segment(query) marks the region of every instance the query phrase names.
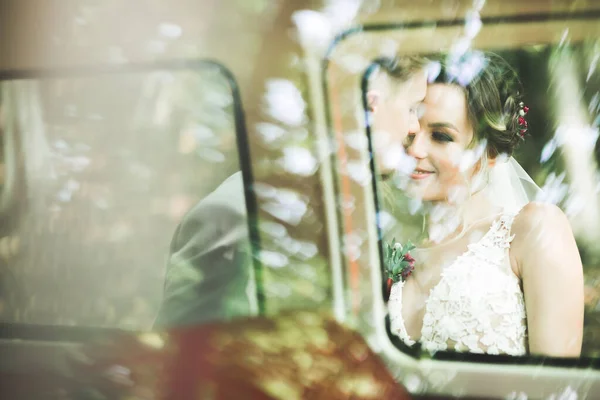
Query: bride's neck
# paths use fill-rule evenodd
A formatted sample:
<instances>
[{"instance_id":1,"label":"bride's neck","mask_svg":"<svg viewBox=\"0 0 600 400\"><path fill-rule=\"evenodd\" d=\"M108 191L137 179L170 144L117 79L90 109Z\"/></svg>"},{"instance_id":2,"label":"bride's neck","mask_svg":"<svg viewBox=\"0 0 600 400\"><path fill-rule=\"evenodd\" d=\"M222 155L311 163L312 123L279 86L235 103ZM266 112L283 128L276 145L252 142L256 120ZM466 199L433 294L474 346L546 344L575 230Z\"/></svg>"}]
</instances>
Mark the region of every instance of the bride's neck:
<instances>
[{"instance_id":1,"label":"bride's neck","mask_svg":"<svg viewBox=\"0 0 600 400\"><path fill-rule=\"evenodd\" d=\"M421 242L425 245L435 245L452 239L458 236L474 223L493 214L495 211L488 198L481 192L477 192L465 200L459 203L452 203L445 201L429 202L424 204L424 225L423 234Z\"/></svg>"}]
</instances>

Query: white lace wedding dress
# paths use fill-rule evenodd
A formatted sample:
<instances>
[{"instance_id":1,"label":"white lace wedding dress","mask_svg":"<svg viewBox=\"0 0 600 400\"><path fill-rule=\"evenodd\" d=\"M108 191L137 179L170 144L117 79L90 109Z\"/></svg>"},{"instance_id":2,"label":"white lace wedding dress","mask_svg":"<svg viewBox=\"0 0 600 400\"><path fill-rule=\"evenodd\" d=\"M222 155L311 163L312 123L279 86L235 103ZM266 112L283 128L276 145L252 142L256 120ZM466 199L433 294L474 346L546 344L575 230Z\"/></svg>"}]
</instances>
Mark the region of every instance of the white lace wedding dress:
<instances>
[{"instance_id":1,"label":"white lace wedding dress","mask_svg":"<svg viewBox=\"0 0 600 400\"><path fill-rule=\"evenodd\" d=\"M522 355L527 353L527 340L526 317L524 299L519 280L510 267L508 250L513 237L509 232L515 215L504 215L494 222L485 235L479 240L469 245L467 251L457 258L442 271L440 281L432 288L426 301L421 336L418 340L424 349L430 352L445 350L476 353ZM402 314L402 292L405 282L398 282L393 285L388 305L392 332L400 337L409 346L415 343L406 330Z\"/></svg>"}]
</instances>

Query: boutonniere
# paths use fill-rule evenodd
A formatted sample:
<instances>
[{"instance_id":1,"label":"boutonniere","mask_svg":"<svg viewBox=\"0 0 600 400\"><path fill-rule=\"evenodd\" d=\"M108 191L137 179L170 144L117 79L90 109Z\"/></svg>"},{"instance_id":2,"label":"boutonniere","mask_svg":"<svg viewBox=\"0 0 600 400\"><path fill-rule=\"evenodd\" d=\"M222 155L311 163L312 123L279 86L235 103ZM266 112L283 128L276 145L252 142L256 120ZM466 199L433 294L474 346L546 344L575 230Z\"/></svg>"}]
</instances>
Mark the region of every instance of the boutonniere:
<instances>
[{"instance_id":1,"label":"boutonniere","mask_svg":"<svg viewBox=\"0 0 600 400\"><path fill-rule=\"evenodd\" d=\"M392 285L397 282L404 281L410 276L414 269L415 259L410 255L410 251L416 247L409 241L404 247L401 243L396 242L395 238L389 243L384 243L384 262L387 279L387 300L390 294Z\"/></svg>"}]
</instances>

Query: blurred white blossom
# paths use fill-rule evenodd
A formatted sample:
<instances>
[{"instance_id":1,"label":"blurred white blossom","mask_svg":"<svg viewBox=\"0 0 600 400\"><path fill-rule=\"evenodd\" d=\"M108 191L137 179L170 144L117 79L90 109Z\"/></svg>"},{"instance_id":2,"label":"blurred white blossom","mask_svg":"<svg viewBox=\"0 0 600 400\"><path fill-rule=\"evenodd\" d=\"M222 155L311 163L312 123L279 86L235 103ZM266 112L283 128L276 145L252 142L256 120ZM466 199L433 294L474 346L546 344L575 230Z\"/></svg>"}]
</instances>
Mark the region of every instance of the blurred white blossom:
<instances>
[{"instance_id":1,"label":"blurred white blossom","mask_svg":"<svg viewBox=\"0 0 600 400\"><path fill-rule=\"evenodd\" d=\"M598 127L590 126L576 126L560 125L556 130L554 137L546 143L541 152L540 160L542 163L548 161L558 148L563 146L568 143L572 144L577 143L578 147L589 152L593 150L598 139L599 135Z\"/></svg>"},{"instance_id":2,"label":"blurred white blossom","mask_svg":"<svg viewBox=\"0 0 600 400\"><path fill-rule=\"evenodd\" d=\"M558 146L557 143L558 142L554 139L550 139L544 146L541 152L540 161L542 163L548 161L555 152Z\"/></svg>"},{"instance_id":3,"label":"blurred white blossom","mask_svg":"<svg viewBox=\"0 0 600 400\"><path fill-rule=\"evenodd\" d=\"M367 148L368 144L367 136L364 131L353 131L355 132L350 132L344 135L344 140L347 146L355 150L362 150ZM378 135L373 135L376 136Z\"/></svg>"},{"instance_id":4,"label":"blurred white blossom","mask_svg":"<svg viewBox=\"0 0 600 400\"><path fill-rule=\"evenodd\" d=\"M327 17L327 16L322 13L312 10L302 10L296 12L292 15L292 19L297 27L301 43L306 47L314 49L320 53L324 53L331 42L333 38L333 31L331 23Z\"/></svg>"},{"instance_id":5,"label":"blurred white blossom","mask_svg":"<svg viewBox=\"0 0 600 400\"><path fill-rule=\"evenodd\" d=\"M316 256L318 252L318 248L314 243L308 242L301 242L301 245L298 251L298 255L305 260L311 259L312 258Z\"/></svg>"},{"instance_id":6,"label":"blurred white blossom","mask_svg":"<svg viewBox=\"0 0 600 400\"><path fill-rule=\"evenodd\" d=\"M112 365L104 372L104 376L108 377L112 381L124 386L133 386L134 382L131 378L131 373L130 369L120 365Z\"/></svg>"},{"instance_id":7,"label":"blurred white blossom","mask_svg":"<svg viewBox=\"0 0 600 400\"><path fill-rule=\"evenodd\" d=\"M269 282L267 288L269 295L280 298L285 298L291 296L292 292L291 287L287 283L279 282Z\"/></svg>"},{"instance_id":8,"label":"blurred white blossom","mask_svg":"<svg viewBox=\"0 0 600 400\"><path fill-rule=\"evenodd\" d=\"M466 87L473 79L479 75L488 62L482 52L476 51L469 52L467 57L463 56L467 51L470 46L470 42L467 38L462 40L458 41L453 49L454 54L450 56L450 61L447 70L448 75L461 86Z\"/></svg>"},{"instance_id":9,"label":"blurred white blossom","mask_svg":"<svg viewBox=\"0 0 600 400\"><path fill-rule=\"evenodd\" d=\"M266 144L270 144L280 139L285 136L287 131L278 125L269 123L259 123L256 127L256 131Z\"/></svg>"},{"instance_id":10,"label":"blurred white blossom","mask_svg":"<svg viewBox=\"0 0 600 400\"><path fill-rule=\"evenodd\" d=\"M341 31L352 24L356 17L362 4L362 0L328 0L324 8L321 12L312 10L301 10L296 12L292 15L292 19L297 28L300 42L306 47L321 54L325 52L334 38L335 33Z\"/></svg>"},{"instance_id":11,"label":"blurred white blossom","mask_svg":"<svg viewBox=\"0 0 600 400\"><path fill-rule=\"evenodd\" d=\"M259 258L262 264L268 267L275 268L280 268L284 267L288 265L289 261L288 257L278 252L274 252L265 250L260 250Z\"/></svg>"},{"instance_id":12,"label":"blurred white blossom","mask_svg":"<svg viewBox=\"0 0 600 400\"><path fill-rule=\"evenodd\" d=\"M399 49L399 44L396 40L392 39L387 39L382 41L382 43L380 47L380 55L383 57L387 57L391 58L395 57L398 53Z\"/></svg>"},{"instance_id":13,"label":"blurred white blossom","mask_svg":"<svg viewBox=\"0 0 600 400\"><path fill-rule=\"evenodd\" d=\"M271 197L271 200L263 204L261 208L273 216L284 222L294 225L296 225L302 220L308 209L307 203L296 193L288 190L278 189L275 196Z\"/></svg>"},{"instance_id":14,"label":"blurred white blossom","mask_svg":"<svg viewBox=\"0 0 600 400\"><path fill-rule=\"evenodd\" d=\"M281 224L275 222L269 221L261 221L259 228L261 231L269 235L274 238L279 238L279 239L283 238L287 236L287 229Z\"/></svg>"},{"instance_id":15,"label":"blurred white blossom","mask_svg":"<svg viewBox=\"0 0 600 400\"><path fill-rule=\"evenodd\" d=\"M336 62L339 67L343 68L350 73L357 74L362 72L368 68L372 64L372 60L361 55L356 53L347 54L341 55L336 58Z\"/></svg>"},{"instance_id":16,"label":"blurred white blossom","mask_svg":"<svg viewBox=\"0 0 600 400\"><path fill-rule=\"evenodd\" d=\"M438 61L431 61L427 66L427 70L428 82L431 83L435 81L438 77L441 72L442 67L440 62Z\"/></svg>"},{"instance_id":17,"label":"blurred white blossom","mask_svg":"<svg viewBox=\"0 0 600 400\"><path fill-rule=\"evenodd\" d=\"M450 61L459 61L461 57L465 55L471 46L471 39L467 37L462 37L453 42L448 57ZM459 65L456 70L460 71ZM453 63L449 62L450 66Z\"/></svg>"},{"instance_id":18,"label":"blurred white blossom","mask_svg":"<svg viewBox=\"0 0 600 400\"><path fill-rule=\"evenodd\" d=\"M598 127L587 125L560 125L556 130L554 138L556 141L557 146L562 146L568 143L572 145L576 144L578 148L588 151L593 151L594 148L599 136L599 131Z\"/></svg>"},{"instance_id":19,"label":"blurred white blossom","mask_svg":"<svg viewBox=\"0 0 600 400\"><path fill-rule=\"evenodd\" d=\"M365 185L371 184L371 179L372 175L368 164L358 161L349 161L346 166L349 177L356 182L362 186L367 186Z\"/></svg>"},{"instance_id":20,"label":"blurred white blossom","mask_svg":"<svg viewBox=\"0 0 600 400\"><path fill-rule=\"evenodd\" d=\"M207 140L214 139L215 135L212 129L209 127L205 125L197 125L190 129L194 137L197 141L201 143L205 143Z\"/></svg>"},{"instance_id":21,"label":"blurred white blossom","mask_svg":"<svg viewBox=\"0 0 600 400\"><path fill-rule=\"evenodd\" d=\"M280 161L286 171L295 174L302 176L310 176L314 174L318 167L318 162L308 149L300 147L285 147L283 157Z\"/></svg>"},{"instance_id":22,"label":"blurred white blossom","mask_svg":"<svg viewBox=\"0 0 600 400\"><path fill-rule=\"evenodd\" d=\"M565 214L570 217L577 215L583 211L586 205L585 199L581 196L571 195L566 202L565 209Z\"/></svg>"},{"instance_id":23,"label":"blurred white blossom","mask_svg":"<svg viewBox=\"0 0 600 400\"><path fill-rule=\"evenodd\" d=\"M283 249L289 254L300 258L305 261L310 259L316 256L318 252L318 248L314 243L295 239L289 236L286 236L279 241L279 246Z\"/></svg>"},{"instance_id":24,"label":"blurred white blossom","mask_svg":"<svg viewBox=\"0 0 600 400\"><path fill-rule=\"evenodd\" d=\"M54 148L60 151L68 150L70 146L69 145L67 142L61 139L57 140L53 143Z\"/></svg>"},{"instance_id":25,"label":"blurred white blossom","mask_svg":"<svg viewBox=\"0 0 600 400\"><path fill-rule=\"evenodd\" d=\"M600 54L596 52L590 64L590 65L586 79L586 82L588 82L591 77L595 71L596 71L598 66L598 62L600 58Z\"/></svg>"},{"instance_id":26,"label":"blurred white blossom","mask_svg":"<svg viewBox=\"0 0 600 400\"><path fill-rule=\"evenodd\" d=\"M414 171L417 162L415 158L407 154L402 145L398 144L392 144L386 148L386 149L381 155L381 159L380 161L382 166L387 169L391 169L403 175L409 175Z\"/></svg>"},{"instance_id":27,"label":"blurred white blossom","mask_svg":"<svg viewBox=\"0 0 600 400\"><path fill-rule=\"evenodd\" d=\"M476 164L482 157L486 149L487 140L483 139L474 149L468 149L456 155L456 158L452 161L457 165L458 165L461 172L466 172Z\"/></svg>"},{"instance_id":28,"label":"blurred white blossom","mask_svg":"<svg viewBox=\"0 0 600 400\"><path fill-rule=\"evenodd\" d=\"M528 396L525 393L521 392L512 392L504 399L507 400L528 400Z\"/></svg>"},{"instance_id":29,"label":"blurred white blossom","mask_svg":"<svg viewBox=\"0 0 600 400\"><path fill-rule=\"evenodd\" d=\"M291 81L282 79L272 79L267 82L266 95L265 93L266 110L271 117L289 126L299 126L306 122L305 112L306 104L299 89Z\"/></svg>"},{"instance_id":30,"label":"blurred white blossom","mask_svg":"<svg viewBox=\"0 0 600 400\"><path fill-rule=\"evenodd\" d=\"M383 231L385 231L396 223L396 219L389 213L385 211L380 211L378 214L379 228Z\"/></svg>"},{"instance_id":31,"label":"blurred white blossom","mask_svg":"<svg viewBox=\"0 0 600 400\"><path fill-rule=\"evenodd\" d=\"M363 0L327 0L326 5L323 12L331 22L332 25L335 31L339 31L348 25L352 23L358 14Z\"/></svg>"},{"instance_id":32,"label":"blurred white blossom","mask_svg":"<svg viewBox=\"0 0 600 400\"><path fill-rule=\"evenodd\" d=\"M563 182L565 178L566 174L564 172L558 176L553 172L549 174L541 191L536 198L535 201L545 202L553 204L557 204L563 201L568 193L569 189L568 185Z\"/></svg>"},{"instance_id":33,"label":"blurred white blossom","mask_svg":"<svg viewBox=\"0 0 600 400\"><path fill-rule=\"evenodd\" d=\"M410 214L410 215L414 215L421 210L423 206L423 202L422 199L418 198L410 198L408 202L408 210Z\"/></svg>"},{"instance_id":34,"label":"blurred white blossom","mask_svg":"<svg viewBox=\"0 0 600 400\"><path fill-rule=\"evenodd\" d=\"M276 197L278 192L278 190L274 187L268 184L259 182L254 183L254 190L258 197L264 199L271 199Z\"/></svg>"},{"instance_id":35,"label":"blurred white blossom","mask_svg":"<svg viewBox=\"0 0 600 400\"><path fill-rule=\"evenodd\" d=\"M559 48L569 44L568 35L569 37L569 28L565 28L562 35L558 45Z\"/></svg>"},{"instance_id":36,"label":"blurred white blossom","mask_svg":"<svg viewBox=\"0 0 600 400\"><path fill-rule=\"evenodd\" d=\"M200 158L213 163L221 163L225 161L226 160L226 156L220 151L216 149L208 147L204 147L206 148L200 148L197 152Z\"/></svg>"},{"instance_id":37,"label":"blurred white blossom","mask_svg":"<svg viewBox=\"0 0 600 400\"><path fill-rule=\"evenodd\" d=\"M158 28L159 30L160 35L170 39L174 39L180 37L182 34L182 29L179 25L172 23L161 23Z\"/></svg>"},{"instance_id":38,"label":"blurred white blossom","mask_svg":"<svg viewBox=\"0 0 600 400\"><path fill-rule=\"evenodd\" d=\"M413 373L410 373L404 380L404 384L407 389L412 393L416 393L420 392L425 385L425 383L423 379L418 375Z\"/></svg>"},{"instance_id":39,"label":"blurred white blossom","mask_svg":"<svg viewBox=\"0 0 600 400\"><path fill-rule=\"evenodd\" d=\"M479 12L475 11L471 11L467 13L465 24L465 31L468 37L472 39L478 34L482 27L482 23Z\"/></svg>"},{"instance_id":40,"label":"blurred white blossom","mask_svg":"<svg viewBox=\"0 0 600 400\"><path fill-rule=\"evenodd\" d=\"M571 387L569 386L560 392L556 394L554 394L548 397L547 400L578 400L578 396L577 392Z\"/></svg>"}]
</instances>

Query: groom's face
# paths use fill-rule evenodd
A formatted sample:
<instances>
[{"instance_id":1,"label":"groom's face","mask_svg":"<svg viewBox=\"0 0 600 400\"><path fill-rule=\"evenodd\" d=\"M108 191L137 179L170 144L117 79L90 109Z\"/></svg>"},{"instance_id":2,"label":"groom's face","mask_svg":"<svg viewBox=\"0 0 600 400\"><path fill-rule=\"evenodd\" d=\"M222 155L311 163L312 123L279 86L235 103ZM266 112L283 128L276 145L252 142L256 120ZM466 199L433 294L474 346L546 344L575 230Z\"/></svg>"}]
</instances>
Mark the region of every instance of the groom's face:
<instances>
[{"instance_id":1,"label":"groom's face","mask_svg":"<svg viewBox=\"0 0 600 400\"><path fill-rule=\"evenodd\" d=\"M405 153L403 145L408 134L414 134L420 130L419 115L421 104L425 96L427 88L427 81L424 71L420 71L413 74L405 82L399 82L386 76L377 78L368 94L369 105L373 114L372 129L373 144L379 172L382 179L387 179L395 172L403 168L403 164L410 163L410 158Z\"/></svg>"}]
</instances>

